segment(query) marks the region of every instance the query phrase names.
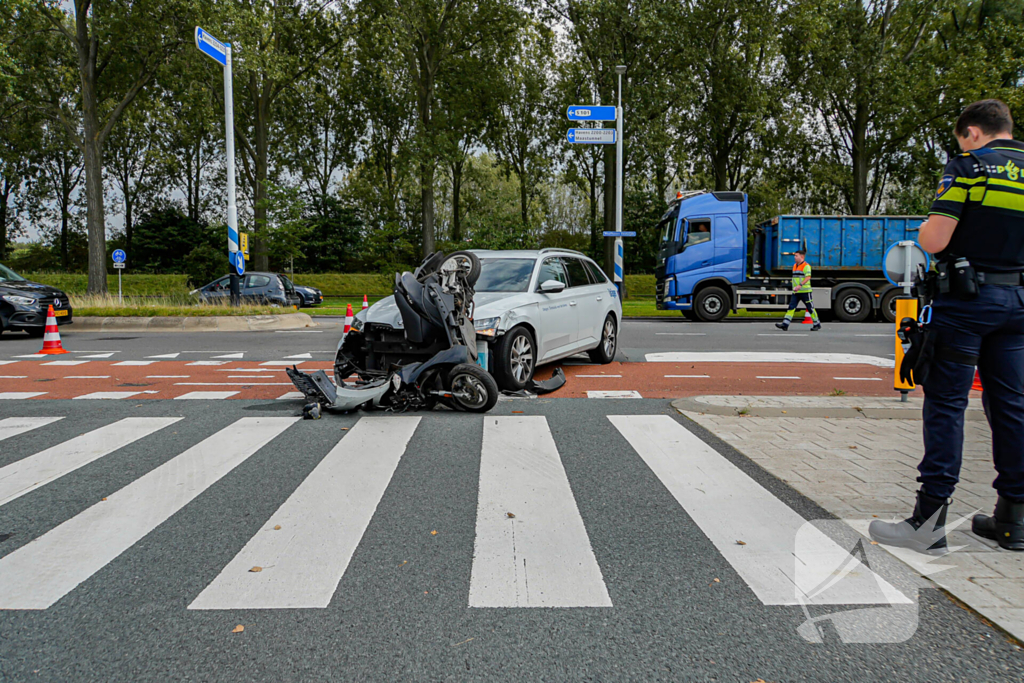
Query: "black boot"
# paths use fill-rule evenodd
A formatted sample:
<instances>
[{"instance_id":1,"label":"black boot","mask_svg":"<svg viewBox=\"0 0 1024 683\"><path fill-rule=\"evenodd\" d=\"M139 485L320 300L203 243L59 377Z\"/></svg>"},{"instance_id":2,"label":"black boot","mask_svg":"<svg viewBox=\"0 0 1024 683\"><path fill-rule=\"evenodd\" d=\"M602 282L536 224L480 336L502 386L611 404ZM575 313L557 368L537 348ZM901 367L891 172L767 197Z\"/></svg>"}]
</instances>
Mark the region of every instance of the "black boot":
<instances>
[{"instance_id":1,"label":"black boot","mask_svg":"<svg viewBox=\"0 0 1024 683\"><path fill-rule=\"evenodd\" d=\"M821 326L820 322L817 322L812 325L811 331L819 331L821 330Z\"/></svg>"},{"instance_id":2,"label":"black boot","mask_svg":"<svg viewBox=\"0 0 1024 683\"><path fill-rule=\"evenodd\" d=\"M947 542L944 531L949 500L928 495L923 490L919 490L913 516L901 522L889 523L878 520L872 521L869 527L869 534L872 539L881 544L912 549L918 552L933 555L939 555L947 553Z\"/></svg>"},{"instance_id":3,"label":"black boot","mask_svg":"<svg viewBox=\"0 0 1024 683\"><path fill-rule=\"evenodd\" d=\"M975 534L998 542L1001 548L1013 551L1024 551L1024 503L1014 503L999 495L993 516L979 514L974 516L972 523L972 530Z\"/></svg>"},{"instance_id":4,"label":"black boot","mask_svg":"<svg viewBox=\"0 0 1024 683\"><path fill-rule=\"evenodd\" d=\"M775 324L776 327L784 331L788 330L789 324L788 322L784 321L783 322L779 322Z\"/></svg>"}]
</instances>

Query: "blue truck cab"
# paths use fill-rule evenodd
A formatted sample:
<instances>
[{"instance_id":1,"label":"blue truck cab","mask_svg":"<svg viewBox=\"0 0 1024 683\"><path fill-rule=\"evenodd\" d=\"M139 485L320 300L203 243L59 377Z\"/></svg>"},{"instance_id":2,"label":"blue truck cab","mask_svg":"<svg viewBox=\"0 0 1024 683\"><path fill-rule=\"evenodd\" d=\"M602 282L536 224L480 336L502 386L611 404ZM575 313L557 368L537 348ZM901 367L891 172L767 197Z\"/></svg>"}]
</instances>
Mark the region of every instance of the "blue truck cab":
<instances>
[{"instance_id":1,"label":"blue truck cab","mask_svg":"<svg viewBox=\"0 0 1024 683\"><path fill-rule=\"evenodd\" d=\"M876 314L890 322L895 320L895 299L901 292L886 280L881 269L886 248L895 242L915 238L924 216L778 216L763 222L748 231L748 200L744 192L682 192L670 205L656 227L660 239L656 278L657 308L664 310L678 310L689 319L710 322L724 319L730 310L786 310L791 290L791 273L796 249L807 248L807 259L813 270L812 284L816 308L831 310L840 321L860 322Z\"/></svg>"}]
</instances>

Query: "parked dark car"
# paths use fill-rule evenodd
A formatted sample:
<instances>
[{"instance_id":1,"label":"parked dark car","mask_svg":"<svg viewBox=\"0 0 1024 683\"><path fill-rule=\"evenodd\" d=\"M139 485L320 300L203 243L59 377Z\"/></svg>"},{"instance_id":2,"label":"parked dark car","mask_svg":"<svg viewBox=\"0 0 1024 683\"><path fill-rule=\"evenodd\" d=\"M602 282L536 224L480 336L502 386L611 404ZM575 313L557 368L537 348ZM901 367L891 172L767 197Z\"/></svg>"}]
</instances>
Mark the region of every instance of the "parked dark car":
<instances>
[{"instance_id":1,"label":"parked dark car","mask_svg":"<svg viewBox=\"0 0 1024 683\"><path fill-rule=\"evenodd\" d=\"M241 277L240 290L242 302L248 304L290 306L300 306L301 300L289 279L281 274L266 272L250 272ZM230 301L230 276L225 276L191 292L207 303L227 305Z\"/></svg>"},{"instance_id":2,"label":"parked dark car","mask_svg":"<svg viewBox=\"0 0 1024 683\"><path fill-rule=\"evenodd\" d=\"M53 304L57 325L71 324L73 313L69 298L65 293L51 286L29 281L0 263L0 332L22 330L34 336L44 335L48 307Z\"/></svg>"},{"instance_id":3,"label":"parked dark car","mask_svg":"<svg viewBox=\"0 0 1024 683\"><path fill-rule=\"evenodd\" d=\"M302 302L299 307L308 308L323 304L323 295L321 290L313 287L294 285L294 289L299 296Z\"/></svg>"}]
</instances>

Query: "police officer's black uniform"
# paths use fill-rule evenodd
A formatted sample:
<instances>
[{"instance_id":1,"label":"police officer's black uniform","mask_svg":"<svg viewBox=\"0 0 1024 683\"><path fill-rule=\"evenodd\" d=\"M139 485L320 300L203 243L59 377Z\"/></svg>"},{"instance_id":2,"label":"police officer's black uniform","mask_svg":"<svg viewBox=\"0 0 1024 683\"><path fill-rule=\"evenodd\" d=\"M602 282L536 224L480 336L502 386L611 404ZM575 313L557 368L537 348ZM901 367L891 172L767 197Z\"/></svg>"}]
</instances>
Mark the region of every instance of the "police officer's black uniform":
<instances>
[{"instance_id":1,"label":"police officer's black uniform","mask_svg":"<svg viewBox=\"0 0 1024 683\"><path fill-rule=\"evenodd\" d=\"M922 521L935 515L939 526L944 526L945 510L959 478L962 457L964 416L976 364L984 387L983 399L991 427L994 462L998 475L993 484L999 495L995 516L977 515L973 526L976 533L999 541L1006 549L1024 550L1024 285L1024 143L1001 138L980 149L959 155L948 162L930 213L959 220L947 248L937 255L939 262L950 266L965 261L977 272L977 297L968 299L963 292L952 291L934 296L930 329L935 339L935 352L923 384L925 394L923 416L925 454L918 468L921 487L914 517L909 520L916 532ZM872 523L872 536L880 542L912 547L893 525ZM933 551L944 552L946 542L940 528L935 530Z\"/></svg>"}]
</instances>

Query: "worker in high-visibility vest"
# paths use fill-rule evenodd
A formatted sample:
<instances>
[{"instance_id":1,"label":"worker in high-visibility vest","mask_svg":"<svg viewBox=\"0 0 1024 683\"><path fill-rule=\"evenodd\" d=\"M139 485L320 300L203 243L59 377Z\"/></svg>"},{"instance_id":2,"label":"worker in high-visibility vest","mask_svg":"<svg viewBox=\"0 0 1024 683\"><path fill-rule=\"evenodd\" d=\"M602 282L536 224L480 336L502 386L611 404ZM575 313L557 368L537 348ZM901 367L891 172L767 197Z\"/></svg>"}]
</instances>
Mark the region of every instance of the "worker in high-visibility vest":
<instances>
[{"instance_id":1,"label":"worker in high-visibility vest","mask_svg":"<svg viewBox=\"0 0 1024 683\"><path fill-rule=\"evenodd\" d=\"M793 268L792 283L793 294L790 299L789 307L782 322L776 323L776 327L784 331L788 329L799 305L803 303L810 314L813 322L812 331L817 331L821 329L819 317L813 306L812 297L811 276L812 270L810 264L806 262L806 250L800 249L794 253L795 263Z\"/></svg>"}]
</instances>

